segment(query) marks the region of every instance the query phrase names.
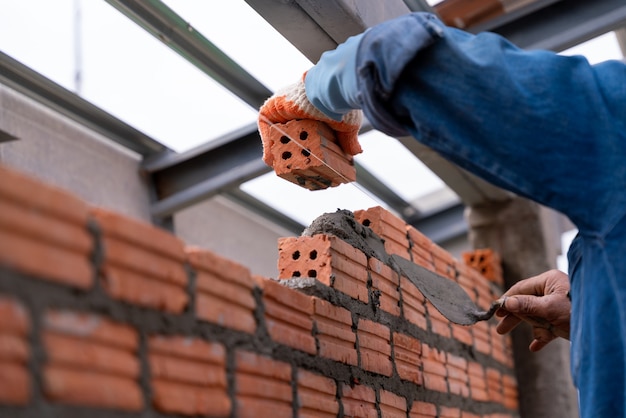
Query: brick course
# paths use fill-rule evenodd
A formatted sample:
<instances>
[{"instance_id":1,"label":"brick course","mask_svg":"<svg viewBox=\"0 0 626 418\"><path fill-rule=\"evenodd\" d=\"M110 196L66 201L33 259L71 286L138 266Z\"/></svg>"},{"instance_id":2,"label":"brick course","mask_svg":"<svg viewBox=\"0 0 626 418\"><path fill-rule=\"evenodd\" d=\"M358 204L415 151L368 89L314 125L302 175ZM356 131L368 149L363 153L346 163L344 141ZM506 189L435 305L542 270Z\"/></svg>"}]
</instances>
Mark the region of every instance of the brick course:
<instances>
[{"instance_id":1,"label":"brick course","mask_svg":"<svg viewBox=\"0 0 626 418\"><path fill-rule=\"evenodd\" d=\"M510 337L497 334L494 319L468 327L448 323L410 282L384 263L334 236L286 237L278 242L280 274L276 279L256 276L244 265L207 250L188 246L166 231L101 208L92 208L72 194L0 166L0 174L10 181L0 183L0 416L39 416L42 410L53 416L163 417L168 416L254 417L332 417L336 416L429 418L442 417L517 418L517 390ZM442 280L455 280L483 307L502 293L498 278L484 277L478 269L450 256L420 233L389 212L377 206L354 214L384 239L387 253L397 253L440 274ZM491 257L492 271L497 272L497 257Z\"/></svg>"}]
</instances>

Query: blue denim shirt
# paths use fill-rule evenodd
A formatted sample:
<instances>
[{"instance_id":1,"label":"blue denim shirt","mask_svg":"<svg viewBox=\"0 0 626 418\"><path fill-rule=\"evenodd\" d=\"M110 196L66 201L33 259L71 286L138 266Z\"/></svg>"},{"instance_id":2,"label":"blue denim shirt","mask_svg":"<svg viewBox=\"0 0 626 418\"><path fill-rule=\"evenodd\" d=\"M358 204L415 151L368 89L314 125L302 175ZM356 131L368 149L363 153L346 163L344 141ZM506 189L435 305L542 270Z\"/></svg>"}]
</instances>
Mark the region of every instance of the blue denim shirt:
<instances>
[{"instance_id":1,"label":"blue denim shirt","mask_svg":"<svg viewBox=\"0 0 626 418\"><path fill-rule=\"evenodd\" d=\"M323 111L360 107L374 127L392 136L411 135L453 162L498 186L557 210L568 216L580 230L568 254L572 297L571 339L572 343L572 373L580 394L581 417L626 417L626 65L615 60L592 66L582 57L566 57L545 51L523 51L496 34L485 33L474 35L445 26L432 14L412 13L381 24L350 40L336 50L324 54L318 64L309 71L306 80L307 96Z\"/></svg>"}]
</instances>

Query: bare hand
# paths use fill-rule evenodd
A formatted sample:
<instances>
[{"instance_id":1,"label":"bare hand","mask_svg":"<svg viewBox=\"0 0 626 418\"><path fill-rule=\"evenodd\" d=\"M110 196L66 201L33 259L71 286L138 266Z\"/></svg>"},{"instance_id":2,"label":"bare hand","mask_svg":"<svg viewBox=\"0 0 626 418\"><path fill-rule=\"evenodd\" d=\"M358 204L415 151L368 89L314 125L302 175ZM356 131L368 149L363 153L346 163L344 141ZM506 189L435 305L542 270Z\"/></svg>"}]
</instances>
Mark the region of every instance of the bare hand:
<instances>
[{"instance_id":1,"label":"bare hand","mask_svg":"<svg viewBox=\"0 0 626 418\"><path fill-rule=\"evenodd\" d=\"M529 347L530 351L537 352L558 336L569 339L571 303L568 294L570 288L568 275L558 270L551 270L536 276L520 281L511 287L503 296L504 301L502 306L495 315L502 318L497 326L497 332L501 334L508 333L523 321L529 322L533 327L533 334L534 338Z\"/></svg>"}]
</instances>

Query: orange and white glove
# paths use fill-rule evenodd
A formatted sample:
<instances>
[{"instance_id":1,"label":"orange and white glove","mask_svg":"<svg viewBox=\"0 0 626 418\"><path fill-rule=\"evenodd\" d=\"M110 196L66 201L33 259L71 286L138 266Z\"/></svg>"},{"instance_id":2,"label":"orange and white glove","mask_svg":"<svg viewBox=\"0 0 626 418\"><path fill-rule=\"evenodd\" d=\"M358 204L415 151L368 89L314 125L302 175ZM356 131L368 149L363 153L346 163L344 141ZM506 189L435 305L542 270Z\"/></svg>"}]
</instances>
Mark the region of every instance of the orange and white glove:
<instances>
[{"instance_id":1,"label":"orange and white glove","mask_svg":"<svg viewBox=\"0 0 626 418\"><path fill-rule=\"evenodd\" d=\"M324 114L311 103L307 97L304 84L305 73L300 81L279 90L267 100L259 110L258 127L263 143L263 160L268 166L273 166L273 158L269 148L271 147L270 134L270 126L284 123L294 120L313 120L320 121L326 124L335 132L338 143L344 152L350 155L355 155L363 151L358 141L358 134L363 118L361 110L352 110L342 116L341 120L335 120Z\"/></svg>"}]
</instances>

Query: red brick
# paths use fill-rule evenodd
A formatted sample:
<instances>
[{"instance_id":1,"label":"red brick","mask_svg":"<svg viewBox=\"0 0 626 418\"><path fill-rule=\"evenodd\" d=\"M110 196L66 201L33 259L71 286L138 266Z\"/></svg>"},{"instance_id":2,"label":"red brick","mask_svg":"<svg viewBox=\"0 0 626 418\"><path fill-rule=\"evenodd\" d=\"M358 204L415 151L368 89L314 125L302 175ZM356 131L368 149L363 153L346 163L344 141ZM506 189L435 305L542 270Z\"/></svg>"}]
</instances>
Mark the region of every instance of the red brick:
<instances>
[{"instance_id":1,"label":"red brick","mask_svg":"<svg viewBox=\"0 0 626 418\"><path fill-rule=\"evenodd\" d=\"M135 272L147 278L151 278L183 287L187 286L187 276L182 262L135 246L131 243L126 242L115 238L103 237L102 242L104 249L104 263Z\"/></svg>"},{"instance_id":2,"label":"red brick","mask_svg":"<svg viewBox=\"0 0 626 418\"><path fill-rule=\"evenodd\" d=\"M517 383L515 377L510 375L504 374L502 375L503 393L504 398L503 403L506 408L513 410L518 410L519 406Z\"/></svg>"},{"instance_id":3,"label":"red brick","mask_svg":"<svg viewBox=\"0 0 626 418\"><path fill-rule=\"evenodd\" d=\"M184 359L197 360L201 362L221 365L225 365L225 349L220 343L208 342L196 337L152 335L149 339L149 351Z\"/></svg>"},{"instance_id":4,"label":"red brick","mask_svg":"<svg viewBox=\"0 0 626 418\"><path fill-rule=\"evenodd\" d=\"M376 398L374 389L363 385L356 385L352 387L344 384L342 387L341 401L343 406L344 416L351 417L373 418L377 418L378 414L376 406Z\"/></svg>"},{"instance_id":5,"label":"red brick","mask_svg":"<svg viewBox=\"0 0 626 418\"><path fill-rule=\"evenodd\" d=\"M503 403L503 395L502 374L498 370L491 368L486 368L487 391L490 401L498 403Z\"/></svg>"},{"instance_id":6,"label":"red brick","mask_svg":"<svg viewBox=\"0 0 626 418\"><path fill-rule=\"evenodd\" d=\"M449 339L451 336L450 321L439 312L431 303L427 301L426 304L426 309L428 313L430 322L430 327L433 333L438 334Z\"/></svg>"},{"instance_id":7,"label":"red brick","mask_svg":"<svg viewBox=\"0 0 626 418\"><path fill-rule=\"evenodd\" d=\"M395 316L400 316L400 303L399 280L399 274L379 260L371 257L368 261L368 268L372 281L372 290L376 290L380 291L380 309L389 313Z\"/></svg>"},{"instance_id":8,"label":"red brick","mask_svg":"<svg viewBox=\"0 0 626 418\"><path fill-rule=\"evenodd\" d=\"M485 279L475 270L469 267L463 263L457 261L455 266L457 273L457 283L462 287L472 300L476 303L478 297L476 289L476 284L481 282Z\"/></svg>"},{"instance_id":9,"label":"red brick","mask_svg":"<svg viewBox=\"0 0 626 418\"><path fill-rule=\"evenodd\" d=\"M466 345L471 346L473 343L473 339L472 328L468 326L461 325L452 323L449 323L452 334L452 337L458 341Z\"/></svg>"},{"instance_id":10,"label":"red brick","mask_svg":"<svg viewBox=\"0 0 626 418\"><path fill-rule=\"evenodd\" d=\"M462 258L465 263L479 272L488 280L502 287L504 284L502 272L501 259L499 253L489 248L485 248L483 249L478 249L462 253Z\"/></svg>"},{"instance_id":11,"label":"red brick","mask_svg":"<svg viewBox=\"0 0 626 418\"><path fill-rule=\"evenodd\" d=\"M0 229L0 265L42 279L57 283L85 289L92 285L94 275L87 252L81 254L68 249L50 244L12 232Z\"/></svg>"},{"instance_id":12,"label":"red brick","mask_svg":"<svg viewBox=\"0 0 626 418\"><path fill-rule=\"evenodd\" d=\"M140 367L137 357L131 352L115 347L106 346L100 343L70 336L61 335L51 332L44 332L42 338L44 346L46 350L46 358L49 363L98 372L132 378L138 378L140 373Z\"/></svg>"},{"instance_id":13,"label":"red brick","mask_svg":"<svg viewBox=\"0 0 626 418\"><path fill-rule=\"evenodd\" d=\"M369 227L378 235L384 239L384 243L385 249L388 254L396 254L409 259L409 243L407 235L406 224L403 220L393 214L380 206L376 206L365 210L354 211L355 219L362 224Z\"/></svg>"},{"instance_id":14,"label":"red brick","mask_svg":"<svg viewBox=\"0 0 626 418\"><path fill-rule=\"evenodd\" d=\"M0 296L0 404L19 405L25 405L31 400L31 381L28 363L31 355L30 348L27 338L31 327L29 315L23 305L18 301L6 296Z\"/></svg>"},{"instance_id":15,"label":"red brick","mask_svg":"<svg viewBox=\"0 0 626 418\"><path fill-rule=\"evenodd\" d=\"M93 407L118 409L132 411L140 411L143 407L143 401L141 392L138 382L128 378L96 372L78 370L61 366L46 366L43 371L43 389L46 396L51 402Z\"/></svg>"},{"instance_id":16,"label":"red brick","mask_svg":"<svg viewBox=\"0 0 626 418\"><path fill-rule=\"evenodd\" d=\"M488 310L492 302L499 297L493 290L491 284L484 279L476 283L476 290L477 298L476 303L480 308L484 310Z\"/></svg>"},{"instance_id":17,"label":"red brick","mask_svg":"<svg viewBox=\"0 0 626 418\"><path fill-rule=\"evenodd\" d=\"M421 344L418 340L404 334L394 333L393 335L394 351L394 360L397 371L401 379L409 381L421 385L423 384L423 379L421 369L422 364L421 359L422 351Z\"/></svg>"},{"instance_id":18,"label":"red brick","mask_svg":"<svg viewBox=\"0 0 626 418\"><path fill-rule=\"evenodd\" d=\"M363 369L388 376L392 374L390 335L390 330L385 326L362 318L358 323L358 329L359 349L361 364Z\"/></svg>"},{"instance_id":19,"label":"red brick","mask_svg":"<svg viewBox=\"0 0 626 418\"><path fill-rule=\"evenodd\" d=\"M437 418L437 408L435 404L424 402L418 401L414 401L411 408L409 416L411 418Z\"/></svg>"},{"instance_id":20,"label":"red brick","mask_svg":"<svg viewBox=\"0 0 626 418\"><path fill-rule=\"evenodd\" d=\"M491 355L491 345L489 333L489 325L486 321L477 322L474 326L472 330L474 338L474 348L478 351L487 355Z\"/></svg>"},{"instance_id":21,"label":"red brick","mask_svg":"<svg viewBox=\"0 0 626 418\"><path fill-rule=\"evenodd\" d=\"M272 154L272 167L278 176L307 189L312 190L324 189L344 183L356 181L356 172L352 157L344 152L337 144L333 132L328 126L321 122L310 120L298 120L280 124L275 124L270 127L270 137L264 140L264 152Z\"/></svg>"},{"instance_id":22,"label":"red brick","mask_svg":"<svg viewBox=\"0 0 626 418\"><path fill-rule=\"evenodd\" d=\"M29 316L26 310L20 302L9 297L3 296L0 295L0 333L5 333L12 334L24 337L29 333L31 324Z\"/></svg>"},{"instance_id":23,"label":"red brick","mask_svg":"<svg viewBox=\"0 0 626 418\"><path fill-rule=\"evenodd\" d=\"M454 280L456 276L456 271L455 267L457 260L449 253L445 249L434 243L430 247L433 260L434 267L435 267L434 271L439 274L450 279Z\"/></svg>"},{"instance_id":24,"label":"red brick","mask_svg":"<svg viewBox=\"0 0 626 418\"><path fill-rule=\"evenodd\" d=\"M446 380L447 371L446 368L446 353L435 348L430 347L426 344L422 344L422 354L424 385L427 389L442 392L448 392L448 388Z\"/></svg>"},{"instance_id":25,"label":"red brick","mask_svg":"<svg viewBox=\"0 0 626 418\"><path fill-rule=\"evenodd\" d=\"M136 351L138 346L138 336L136 331L129 326L115 322L101 316L93 314L61 310L47 311L44 317L44 327L49 330L64 334L87 339L99 342L105 345L123 348L130 351Z\"/></svg>"},{"instance_id":26,"label":"red brick","mask_svg":"<svg viewBox=\"0 0 626 418\"><path fill-rule=\"evenodd\" d=\"M148 355L153 391L153 404L160 412L190 415L228 416L231 409L230 400L227 391L225 349L221 344L209 342L194 337L172 336L156 336L149 337L148 344Z\"/></svg>"},{"instance_id":27,"label":"red brick","mask_svg":"<svg viewBox=\"0 0 626 418\"><path fill-rule=\"evenodd\" d=\"M120 214L101 208L91 208L91 215L95 218L101 229L103 237L111 237L130 244L135 247L138 247L176 261L181 262L185 261L184 247L184 243L178 238L164 230L140 220L130 218Z\"/></svg>"},{"instance_id":28,"label":"red brick","mask_svg":"<svg viewBox=\"0 0 626 418\"><path fill-rule=\"evenodd\" d=\"M104 289L110 297L121 300L125 302L153 309L176 313L182 313L188 304L189 299L185 287L152 279L140 274L138 274L126 269L116 267L112 265L107 265L102 268L102 278L101 282Z\"/></svg>"},{"instance_id":29,"label":"red brick","mask_svg":"<svg viewBox=\"0 0 626 418\"><path fill-rule=\"evenodd\" d=\"M291 418L293 414L291 380L291 368L289 364L278 361L248 351L237 351L236 357L235 384L236 388L235 393L237 405L238 417L247 418L266 416Z\"/></svg>"},{"instance_id":30,"label":"red brick","mask_svg":"<svg viewBox=\"0 0 626 418\"><path fill-rule=\"evenodd\" d=\"M25 338L15 335L0 333L0 361L12 361L21 364L26 364L30 356L30 350L27 342Z\"/></svg>"},{"instance_id":31,"label":"red brick","mask_svg":"<svg viewBox=\"0 0 626 418\"><path fill-rule=\"evenodd\" d=\"M226 387L226 383L225 366L212 364L153 353L149 355L149 361L151 373L154 379L176 381L198 386L199 387Z\"/></svg>"},{"instance_id":32,"label":"red brick","mask_svg":"<svg viewBox=\"0 0 626 418\"><path fill-rule=\"evenodd\" d=\"M171 381L156 380L152 382L153 398L153 402L156 409L164 413L171 414L179 414L193 416L199 415L203 416L228 417L231 410L231 402L224 389L215 389L197 386Z\"/></svg>"},{"instance_id":33,"label":"red brick","mask_svg":"<svg viewBox=\"0 0 626 418\"><path fill-rule=\"evenodd\" d=\"M298 370L298 385L297 389L298 403L299 407L297 416L301 418L333 418L337 416L339 409L339 405L336 396L336 385L335 381L327 377L303 370Z\"/></svg>"},{"instance_id":34,"label":"red brick","mask_svg":"<svg viewBox=\"0 0 626 418\"><path fill-rule=\"evenodd\" d=\"M431 240L411 225L406 226L410 249L411 261L432 271L434 267L431 249L433 244Z\"/></svg>"},{"instance_id":35,"label":"red brick","mask_svg":"<svg viewBox=\"0 0 626 418\"><path fill-rule=\"evenodd\" d=\"M465 397L469 397L470 394L469 389L469 379L467 369L467 359L447 353L447 365L446 363L449 392L458 395Z\"/></svg>"},{"instance_id":36,"label":"red brick","mask_svg":"<svg viewBox=\"0 0 626 418\"><path fill-rule=\"evenodd\" d=\"M482 416L480 415L475 414L464 411L462 411L461 414L461 418L482 418Z\"/></svg>"},{"instance_id":37,"label":"red brick","mask_svg":"<svg viewBox=\"0 0 626 418\"><path fill-rule=\"evenodd\" d=\"M487 385L484 368L481 364L474 362L468 362L468 374L471 398L476 401L484 402L490 400L487 392Z\"/></svg>"},{"instance_id":38,"label":"red brick","mask_svg":"<svg viewBox=\"0 0 626 418\"><path fill-rule=\"evenodd\" d=\"M406 418L407 408L407 403L405 398L394 394L394 393L381 389L379 394L380 398L379 406L381 411L381 418Z\"/></svg>"},{"instance_id":39,"label":"red brick","mask_svg":"<svg viewBox=\"0 0 626 418\"><path fill-rule=\"evenodd\" d=\"M509 361L509 353L507 352L507 348L505 340L510 335L501 335L497 333L495 325L490 324L490 338L492 349L492 355L495 360L505 365L507 365Z\"/></svg>"},{"instance_id":40,"label":"red brick","mask_svg":"<svg viewBox=\"0 0 626 418\"><path fill-rule=\"evenodd\" d=\"M34 211L39 211L56 218L64 220L77 225L86 225L88 217L88 208L87 204L71 193L65 190L44 183L31 177L8 168L4 166L0 166L0 178L2 178L2 182L0 182L0 199L17 203Z\"/></svg>"},{"instance_id":41,"label":"red brick","mask_svg":"<svg viewBox=\"0 0 626 418\"><path fill-rule=\"evenodd\" d=\"M104 256L101 272L103 288L111 297L144 307L176 313L181 313L188 304L188 296L186 292L187 276L184 267L184 244L180 239L153 225L102 209L94 208L91 213L102 229L102 241Z\"/></svg>"},{"instance_id":42,"label":"red brick","mask_svg":"<svg viewBox=\"0 0 626 418\"><path fill-rule=\"evenodd\" d=\"M350 312L343 308L335 306L330 303L314 297L314 319L317 331L317 339L319 343L319 355L328 358L345 363L357 366L356 336L352 329L352 320Z\"/></svg>"},{"instance_id":43,"label":"red brick","mask_svg":"<svg viewBox=\"0 0 626 418\"><path fill-rule=\"evenodd\" d=\"M400 291L403 315L405 319L422 329L426 330L427 327L425 299L423 295L415 286L415 285L406 278L402 276L400 279Z\"/></svg>"},{"instance_id":44,"label":"red brick","mask_svg":"<svg viewBox=\"0 0 626 418\"><path fill-rule=\"evenodd\" d=\"M74 223L62 218L55 217L41 210L30 206L3 200L0 196L0 229L15 233L28 238L63 248L79 254L90 254L93 249L93 239L87 230L86 219L81 219L81 223Z\"/></svg>"},{"instance_id":45,"label":"red brick","mask_svg":"<svg viewBox=\"0 0 626 418\"><path fill-rule=\"evenodd\" d=\"M187 251L190 264L196 271L196 286L197 290L196 313L199 318L226 327L250 333L254 332L256 328L256 322L254 318L255 301L252 293L254 282L248 268L232 260L227 259L209 251L191 247Z\"/></svg>"},{"instance_id":46,"label":"red brick","mask_svg":"<svg viewBox=\"0 0 626 418\"><path fill-rule=\"evenodd\" d=\"M261 279L256 282L263 288L263 300L265 311L265 324L270 336L274 341L311 354L316 354L315 339L312 334L313 323L312 319L313 309L313 301L311 297L290 288L286 287L275 281L266 279Z\"/></svg>"},{"instance_id":47,"label":"red brick","mask_svg":"<svg viewBox=\"0 0 626 418\"><path fill-rule=\"evenodd\" d=\"M461 418L461 414L462 414L461 410L458 408L448 407L444 406L440 406L440 412L438 417L441 418Z\"/></svg>"},{"instance_id":48,"label":"red brick","mask_svg":"<svg viewBox=\"0 0 626 418\"><path fill-rule=\"evenodd\" d=\"M44 369L43 390L45 395L54 402L137 411L142 408L143 401L139 384L140 365L137 356L138 337L136 331L129 327L95 315L63 311L47 311L44 317L42 339L46 354L46 365Z\"/></svg>"},{"instance_id":49,"label":"red brick","mask_svg":"<svg viewBox=\"0 0 626 418\"><path fill-rule=\"evenodd\" d=\"M28 368L23 364L13 361L4 361L0 356L0 404L19 405L25 405L31 400L31 383Z\"/></svg>"},{"instance_id":50,"label":"red brick","mask_svg":"<svg viewBox=\"0 0 626 418\"><path fill-rule=\"evenodd\" d=\"M367 258L364 253L338 238L330 235L319 234L311 236L280 238L278 242L279 257L278 266L280 279L290 279L294 277L313 277L320 282L346 294L355 299L367 302L368 298L367 282L368 278L367 271Z\"/></svg>"}]
</instances>

